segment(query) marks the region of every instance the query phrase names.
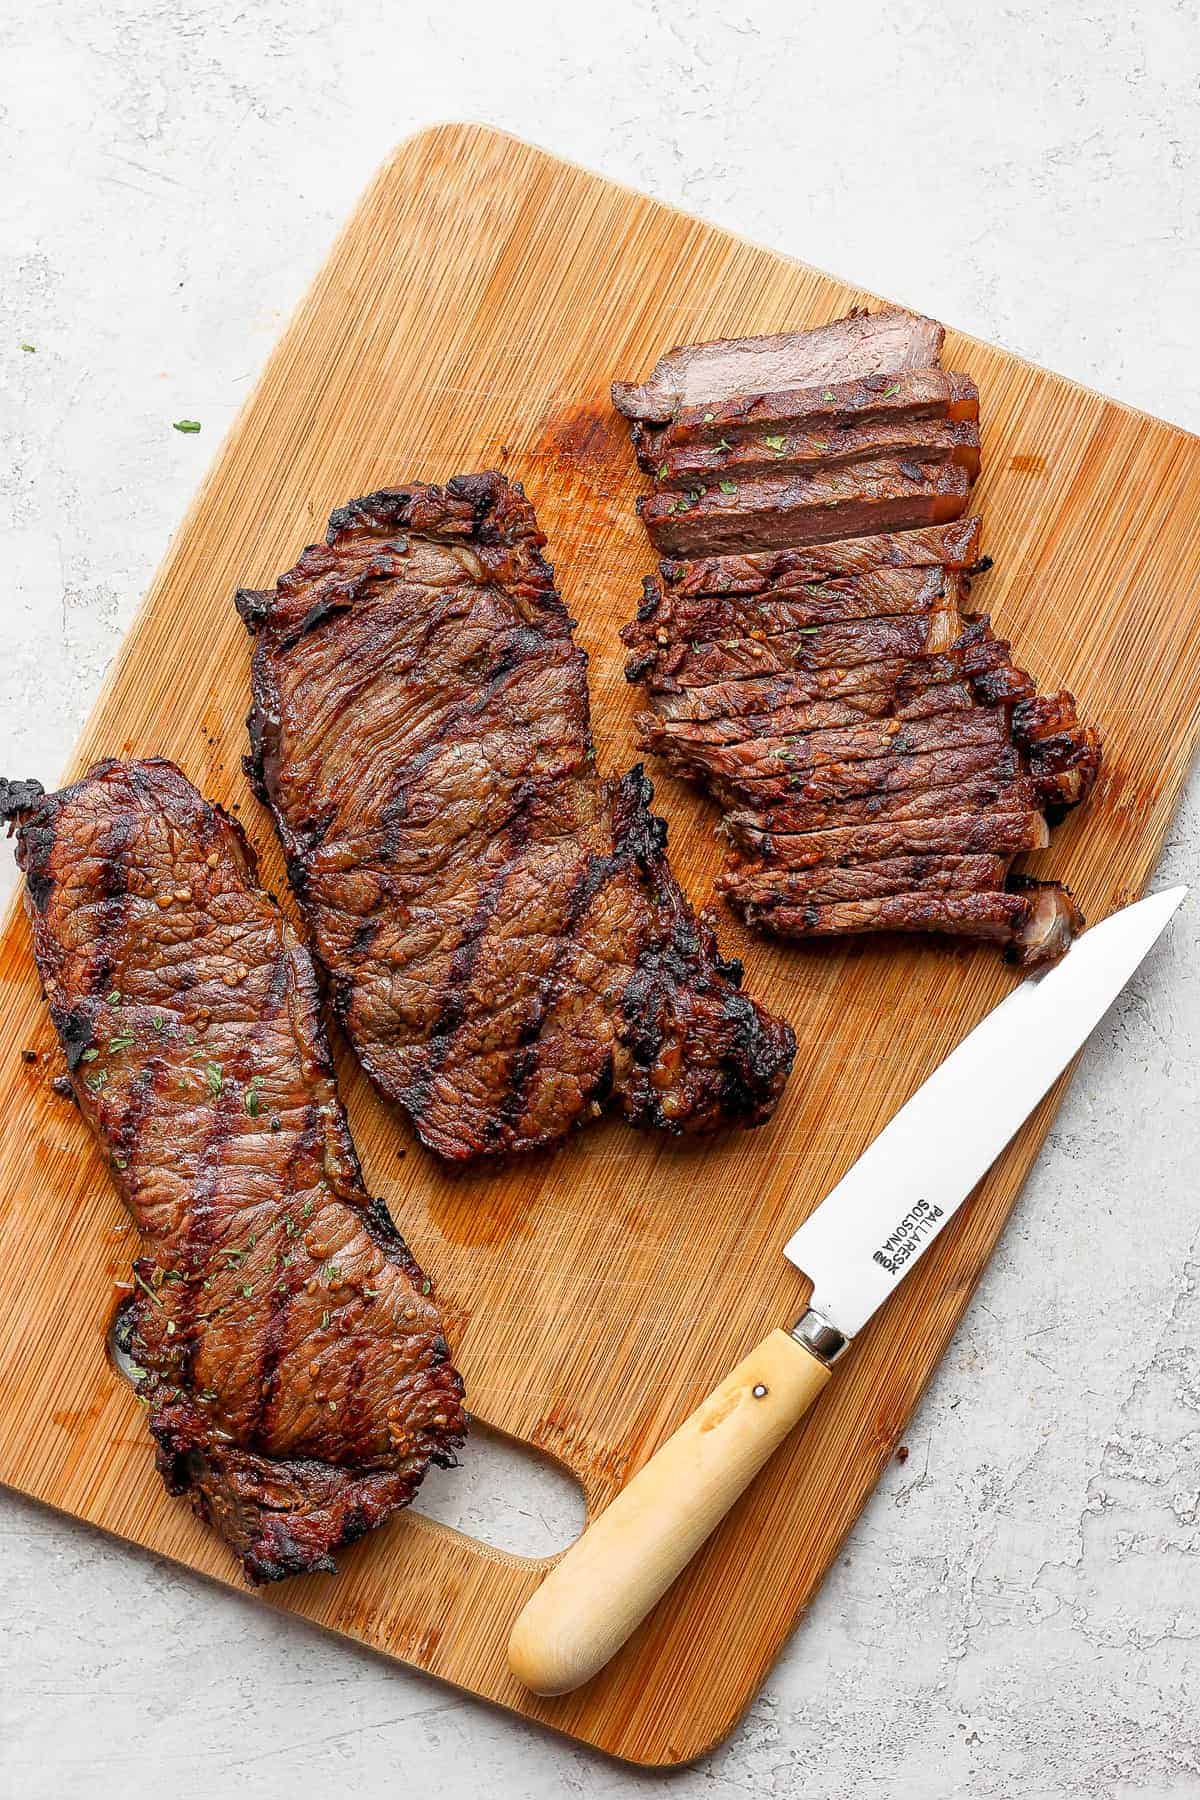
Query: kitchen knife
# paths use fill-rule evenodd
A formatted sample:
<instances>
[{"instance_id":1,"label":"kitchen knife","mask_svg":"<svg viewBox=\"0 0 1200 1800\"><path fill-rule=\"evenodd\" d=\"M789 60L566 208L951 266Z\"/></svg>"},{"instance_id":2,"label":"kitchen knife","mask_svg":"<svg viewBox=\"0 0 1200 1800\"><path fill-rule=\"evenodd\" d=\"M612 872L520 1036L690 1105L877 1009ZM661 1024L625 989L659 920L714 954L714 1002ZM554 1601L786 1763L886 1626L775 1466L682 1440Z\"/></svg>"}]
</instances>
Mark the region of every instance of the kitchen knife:
<instances>
[{"instance_id":1,"label":"kitchen knife","mask_svg":"<svg viewBox=\"0 0 1200 1800\"><path fill-rule=\"evenodd\" d=\"M813 1280L810 1307L790 1330L777 1329L758 1345L661 1447L563 1556L519 1615L509 1640L509 1666L526 1686L544 1695L568 1692L599 1672L669 1587L775 1449L821 1394L839 1357L935 1239L1084 1042L1156 941L1188 891L1182 886L1147 898L1088 930L1058 964L1025 980L991 1011L913 1095L783 1248L785 1256Z\"/></svg>"}]
</instances>

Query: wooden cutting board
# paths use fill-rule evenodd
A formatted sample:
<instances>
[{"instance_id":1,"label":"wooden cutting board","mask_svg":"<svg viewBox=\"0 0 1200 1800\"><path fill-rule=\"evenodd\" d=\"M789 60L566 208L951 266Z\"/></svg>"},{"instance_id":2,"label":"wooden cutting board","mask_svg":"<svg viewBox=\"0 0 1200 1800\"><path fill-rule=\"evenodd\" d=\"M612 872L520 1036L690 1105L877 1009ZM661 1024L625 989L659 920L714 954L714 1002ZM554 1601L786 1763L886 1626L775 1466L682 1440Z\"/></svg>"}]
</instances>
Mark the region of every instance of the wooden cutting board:
<instances>
[{"instance_id":1,"label":"wooden cutting board","mask_svg":"<svg viewBox=\"0 0 1200 1800\"><path fill-rule=\"evenodd\" d=\"M636 696L624 684L618 631L653 560L633 509L641 481L606 392L613 376L640 376L677 341L816 324L872 297L484 128L445 125L404 143L359 206L225 443L156 580L75 755L166 753L245 822L275 889L285 891L276 843L240 772L250 646L231 604L237 585L269 585L344 498L381 486L496 466L527 484L590 656L596 733L609 770L631 763ZM762 1131L682 1146L605 1124L555 1154L456 1175L436 1165L342 1055L343 1089L372 1190L382 1192L440 1289L476 1416L567 1464L595 1512L749 1345L802 1309L806 1285L778 1254L788 1232L1012 979L993 950L903 939L785 948L751 940L726 918L723 942L746 959L750 988L795 1021L801 1051L778 1117ZM340 1575L291 1582L265 1599L628 1759L664 1765L695 1757L729 1731L791 1631L891 1453L966 1304L1054 1113L1049 1099L845 1364L820 1405L627 1648L585 1691L557 1700L533 1700L506 1673L508 1626L548 1565L503 1554L411 1513L342 1556ZM985 475L976 490L996 568L977 589L1031 671L1069 684L1107 736L1104 781L1033 866L1069 880L1093 921L1138 895L1155 864L1200 728L1200 441L973 340L950 336L946 362L975 376L983 398ZM0 952L0 1480L230 1584L238 1580L230 1555L160 1487L141 1410L105 1360L104 1334L134 1240L76 1113L49 1088L58 1063L21 919L10 913ZM719 863L712 806L656 770L676 871L695 898L706 897Z\"/></svg>"}]
</instances>

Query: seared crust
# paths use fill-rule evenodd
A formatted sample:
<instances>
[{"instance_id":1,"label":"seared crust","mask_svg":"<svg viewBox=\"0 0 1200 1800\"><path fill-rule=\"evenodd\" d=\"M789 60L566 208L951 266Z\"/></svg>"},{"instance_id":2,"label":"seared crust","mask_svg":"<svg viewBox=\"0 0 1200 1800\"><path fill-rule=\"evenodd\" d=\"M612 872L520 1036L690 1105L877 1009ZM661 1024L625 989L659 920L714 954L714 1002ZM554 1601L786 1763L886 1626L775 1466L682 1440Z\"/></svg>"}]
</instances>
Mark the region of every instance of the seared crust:
<instances>
[{"instance_id":1,"label":"seared crust","mask_svg":"<svg viewBox=\"0 0 1200 1800\"><path fill-rule=\"evenodd\" d=\"M340 1020L373 1082L406 1108L428 1147L454 1160L544 1147L613 1104L633 1123L679 1132L761 1122L772 1111L795 1052L791 1030L739 993L740 966L721 960L711 931L683 898L665 859L666 826L648 810L652 789L638 768L616 782L596 774L585 669L528 500L496 473L375 493L334 512L325 545L310 547L270 593L239 594L239 611L256 636L248 768L273 814Z\"/></svg>"},{"instance_id":2,"label":"seared crust","mask_svg":"<svg viewBox=\"0 0 1200 1800\"><path fill-rule=\"evenodd\" d=\"M120 1335L136 1366L163 1481L229 1542L251 1583L333 1567L333 1551L370 1531L411 1499L430 1461L449 1464L465 1430L461 1380L451 1365L436 1303L382 1200L367 1195L335 1085L310 956L257 881L253 855L235 821L204 801L172 763L100 762L70 788L45 796L8 787L6 805L20 813L18 849L39 970L68 1065L71 1087L143 1239Z\"/></svg>"}]
</instances>

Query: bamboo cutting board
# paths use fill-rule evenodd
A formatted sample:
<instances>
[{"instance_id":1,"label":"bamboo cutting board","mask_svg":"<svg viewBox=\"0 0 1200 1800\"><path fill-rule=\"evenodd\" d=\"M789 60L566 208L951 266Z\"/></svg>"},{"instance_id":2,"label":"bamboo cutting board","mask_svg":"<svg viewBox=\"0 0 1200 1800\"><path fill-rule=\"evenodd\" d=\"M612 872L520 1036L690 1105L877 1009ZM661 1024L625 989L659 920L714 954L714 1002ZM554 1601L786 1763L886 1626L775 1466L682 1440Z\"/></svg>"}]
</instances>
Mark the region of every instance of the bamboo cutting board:
<instances>
[{"instance_id":1,"label":"bamboo cutting board","mask_svg":"<svg viewBox=\"0 0 1200 1800\"><path fill-rule=\"evenodd\" d=\"M633 760L632 712L617 636L653 560L633 510L641 479L606 392L612 376L642 376L665 347L694 338L815 325L870 297L487 129L445 125L404 143L360 204L221 452L143 607L72 764L101 754L164 753L244 820L277 892L285 885L272 833L240 774L250 646L231 604L237 585L267 586L351 494L495 465L527 485L591 662L595 727L607 769ZM684 1147L606 1124L551 1155L454 1175L437 1166L342 1056L343 1090L368 1175L437 1279L476 1416L559 1459L580 1478L594 1513L750 1345L803 1308L805 1284L778 1254L785 1236L1012 979L992 949L898 939L788 948L750 940L727 917L723 944L746 958L750 989L794 1020L802 1047L782 1107L767 1129ZM1049 1124L1052 1096L859 1345L819 1406L622 1654L584 1691L535 1701L506 1672L508 1626L548 1565L503 1554L411 1513L343 1555L340 1575L294 1581L264 1598L623 1757L658 1765L691 1759L726 1734L772 1663L877 1478L965 1305ZM1200 727L1200 441L976 342L950 336L946 361L978 379L984 411L984 476L976 492L996 568L977 591L1035 675L1068 683L1107 736L1101 790L1033 866L1068 879L1093 920L1137 896L1154 866ZM233 1559L158 1483L142 1413L104 1358L105 1331L134 1240L76 1114L49 1089L58 1063L21 918L9 914L0 954L0 1480L228 1583ZM677 873L695 898L706 897L719 862L713 807L656 771Z\"/></svg>"}]
</instances>

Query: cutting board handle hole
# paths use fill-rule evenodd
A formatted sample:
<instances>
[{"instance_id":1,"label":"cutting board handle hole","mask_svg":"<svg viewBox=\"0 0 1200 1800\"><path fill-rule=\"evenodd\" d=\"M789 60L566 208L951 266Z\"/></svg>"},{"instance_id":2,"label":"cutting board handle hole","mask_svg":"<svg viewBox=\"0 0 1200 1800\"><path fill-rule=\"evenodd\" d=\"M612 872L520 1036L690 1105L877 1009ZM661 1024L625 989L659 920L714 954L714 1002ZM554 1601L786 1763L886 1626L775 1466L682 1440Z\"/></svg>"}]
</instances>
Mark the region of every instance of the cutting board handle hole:
<instances>
[{"instance_id":1,"label":"cutting board handle hole","mask_svg":"<svg viewBox=\"0 0 1200 1800\"><path fill-rule=\"evenodd\" d=\"M460 1452L460 1467L450 1470L430 1469L413 1504L415 1510L502 1551L529 1557L545 1557L566 1549L579 1536L587 1520L583 1487L563 1464L478 1421L473 1421L466 1445Z\"/></svg>"}]
</instances>

